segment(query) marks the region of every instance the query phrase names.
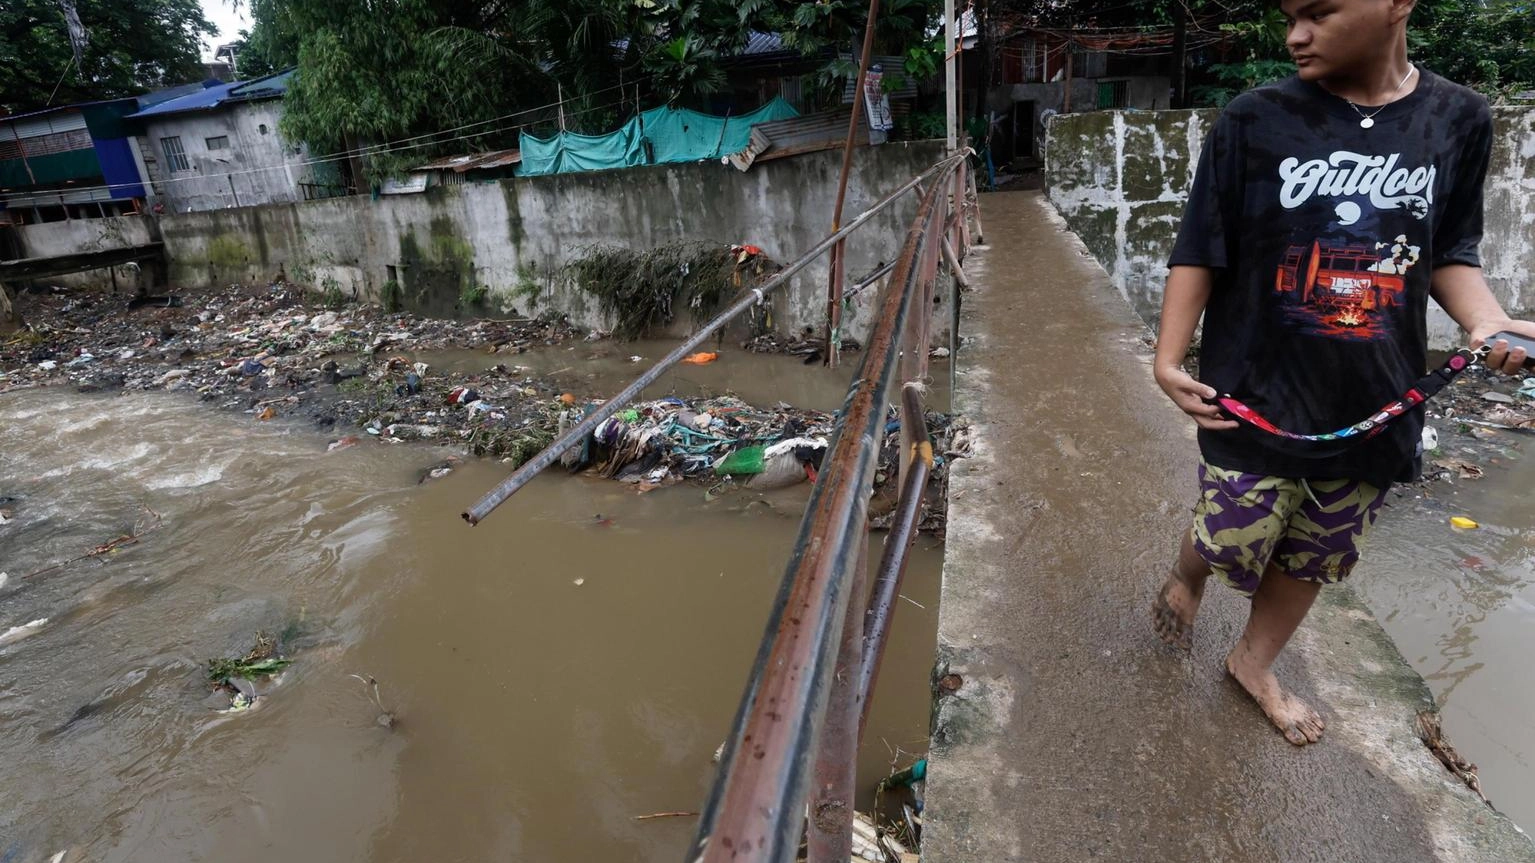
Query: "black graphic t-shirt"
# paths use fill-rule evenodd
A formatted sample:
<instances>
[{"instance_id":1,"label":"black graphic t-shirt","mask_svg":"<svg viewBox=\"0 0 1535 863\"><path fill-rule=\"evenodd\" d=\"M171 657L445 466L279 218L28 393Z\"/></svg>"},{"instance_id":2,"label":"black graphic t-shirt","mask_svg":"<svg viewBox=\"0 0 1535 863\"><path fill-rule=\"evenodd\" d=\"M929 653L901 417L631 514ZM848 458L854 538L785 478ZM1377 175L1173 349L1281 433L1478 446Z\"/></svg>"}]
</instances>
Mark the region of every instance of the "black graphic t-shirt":
<instances>
[{"instance_id":1,"label":"black graphic t-shirt","mask_svg":"<svg viewBox=\"0 0 1535 863\"><path fill-rule=\"evenodd\" d=\"M1216 281L1204 317L1200 359L1200 380L1224 394L1231 394L1280 427L1303 435L1333 432L1364 419L1401 396L1427 369L1426 317L1431 271L1446 264L1480 265L1483 183L1491 146L1491 114L1485 99L1424 70L1416 90L1376 114L1369 129L1349 103L1298 77L1244 93L1226 107L1205 142L1179 236L1168 264L1214 268ZM1251 473L1311 479L1351 478L1383 486L1416 476L1424 409L1419 407L1388 425L1383 432L1350 446L1285 439L1244 424L1236 430L1198 433L1203 456L1213 465Z\"/></svg>"}]
</instances>

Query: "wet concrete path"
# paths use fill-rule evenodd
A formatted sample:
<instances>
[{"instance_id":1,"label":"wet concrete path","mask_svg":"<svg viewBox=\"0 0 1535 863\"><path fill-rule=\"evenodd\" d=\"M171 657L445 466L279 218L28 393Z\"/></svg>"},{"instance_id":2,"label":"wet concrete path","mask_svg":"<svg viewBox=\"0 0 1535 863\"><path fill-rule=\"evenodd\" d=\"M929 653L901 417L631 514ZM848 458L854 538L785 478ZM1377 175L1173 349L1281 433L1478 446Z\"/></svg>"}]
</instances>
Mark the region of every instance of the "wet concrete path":
<instances>
[{"instance_id":1,"label":"wet concrete path","mask_svg":"<svg viewBox=\"0 0 1535 863\"><path fill-rule=\"evenodd\" d=\"M1351 591L1330 589L1279 664L1280 677L1322 709L1330 724L1322 744L1298 750L1285 743L1220 667L1245 618L1246 602L1212 584L1189 658L1164 649L1150 631L1147 608L1170 562L1192 498L1196 452L1191 425L1165 400L1151 378L1144 329L1037 193L1012 193L983 198L988 247L976 250L969 265L979 288L966 298L961 332L967 335L954 402L976 423L977 453L954 468L939 630L939 663L965 682L939 703L933 738L923 861L1080 860L1276 861L1535 860L1530 842L1449 776L1415 738L1414 713L1432 703L1427 689Z\"/></svg>"}]
</instances>

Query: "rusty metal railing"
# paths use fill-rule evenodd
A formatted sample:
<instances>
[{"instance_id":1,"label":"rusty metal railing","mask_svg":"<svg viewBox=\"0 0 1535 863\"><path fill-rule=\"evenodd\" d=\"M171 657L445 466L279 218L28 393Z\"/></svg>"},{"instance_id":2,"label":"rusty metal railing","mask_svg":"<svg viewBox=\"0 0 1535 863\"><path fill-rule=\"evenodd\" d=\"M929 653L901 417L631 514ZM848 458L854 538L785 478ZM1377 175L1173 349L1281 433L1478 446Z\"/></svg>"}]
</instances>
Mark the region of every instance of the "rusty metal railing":
<instances>
[{"instance_id":1,"label":"rusty metal railing","mask_svg":"<svg viewBox=\"0 0 1535 863\"><path fill-rule=\"evenodd\" d=\"M705 806L689 861L793 861L805 830L810 863L849 859L857 748L932 459L921 399L937 264L952 224L952 207L964 198L948 194L964 163L954 160L926 191L886 285L877 318L805 516L721 762L719 775ZM901 496L872 597L866 594L867 510L893 378L902 378Z\"/></svg>"},{"instance_id":2,"label":"rusty metal railing","mask_svg":"<svg viewBox=\"0 0 1535 863\"><path fill-rule=\"evenodd\" d=\"M920 518L922 499L934 461L922 401L939 261L945 261L956 283L964 278L959 266L967 246L965 152L943 159L837 231L726 310L464 513L473 525L586 435L712 334L898 198L929 180L880 298L876 318L811 495L709 795L687 858L692 863L785 863L793 860L805 834L809 863L847 861L851 853L856 755L908 554ZM901 422L900 495L871 595L867 584L868 508L891 395L898 377Z\"/></svg>"}]
</instances>

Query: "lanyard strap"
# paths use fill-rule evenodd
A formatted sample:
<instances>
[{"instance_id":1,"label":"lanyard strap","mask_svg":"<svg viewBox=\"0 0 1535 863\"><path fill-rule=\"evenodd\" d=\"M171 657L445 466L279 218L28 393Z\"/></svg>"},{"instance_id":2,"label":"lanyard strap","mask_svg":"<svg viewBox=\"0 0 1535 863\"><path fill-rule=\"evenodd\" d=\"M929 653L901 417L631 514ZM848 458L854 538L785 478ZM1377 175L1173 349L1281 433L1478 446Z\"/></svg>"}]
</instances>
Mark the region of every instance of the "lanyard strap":
<instances>
[{"instance_id":1,"label":"lanyard strap","mask_svg":"<svg viewBox=\"0 0 1535 863\"><path fill-rule=\"evenodd\" d=\"M1387 424L1437 394L1468 368L1490 352L1490 347L1485 346L1474 350L1463 348L1452 354L1444 364L1421 378L1398 399L1386 405L1369 417L1337 431L1319 434L1301 434L1282 429L1245 404L1228 394L1217 397L1214 401L1231 417L1274 435L1299 441L1334 441L1369 438L1383 431Z\"/></svg>"}]
</instances>

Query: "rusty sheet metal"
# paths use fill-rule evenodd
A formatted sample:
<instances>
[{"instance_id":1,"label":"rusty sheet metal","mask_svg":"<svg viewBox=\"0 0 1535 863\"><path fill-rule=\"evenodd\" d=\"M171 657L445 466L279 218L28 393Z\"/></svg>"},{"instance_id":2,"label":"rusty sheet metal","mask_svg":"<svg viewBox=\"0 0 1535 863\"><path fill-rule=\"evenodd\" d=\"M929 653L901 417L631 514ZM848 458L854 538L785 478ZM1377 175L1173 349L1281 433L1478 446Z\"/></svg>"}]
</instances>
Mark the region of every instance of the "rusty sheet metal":
<instances>
[{"instance_id":1,"label":"rusty sheet metal","mask_svg":"<svg viewBox=\"0 0 1535 863\"><path fill-rule=\"evenodd\" d=\"M844 144L848 125L848 110L837 110L752 126L749 144L745 150L727 157L738 170L745 171L757 162L834 148ZM868 121L865 112L859 112L857 139L859 143L868 143Z\"/></svg>"},{"instance_id":2,"label":"rusty sheet metal","mask_svg":"<svg viewBox=\"0 0 1535 863\"><path fill-rule=\"evenodd\" d=\"M519 149L506 149L472 154L463 154L441 158L410 170L415 171L446 170L462 173L472 170L483 170L503 167L520 163L521 155Z\"/></svg>"}]
</instances>

